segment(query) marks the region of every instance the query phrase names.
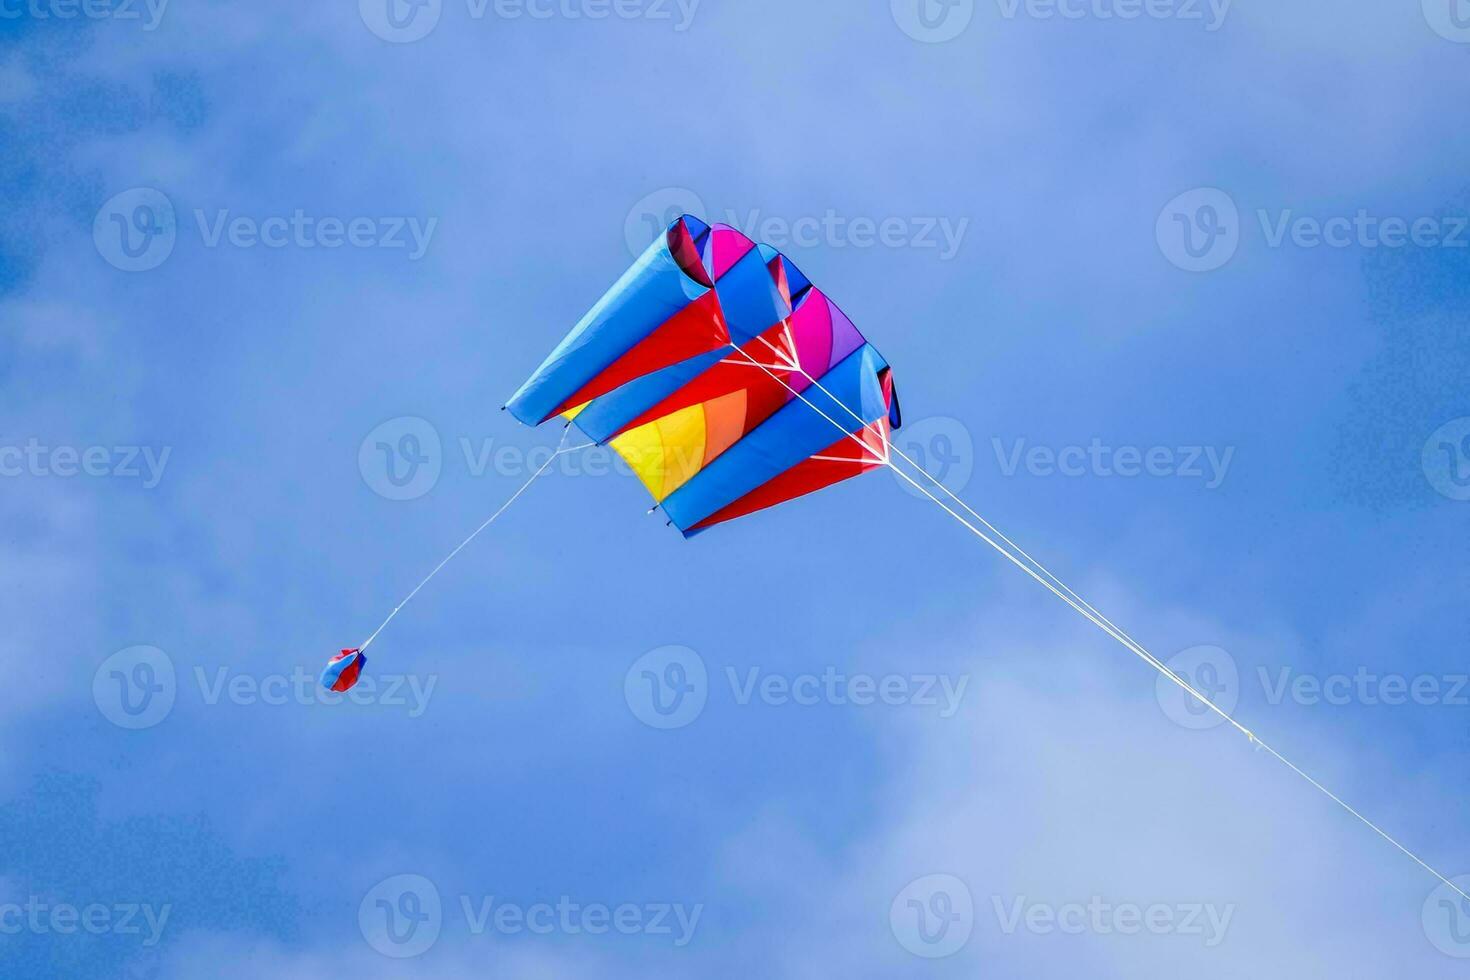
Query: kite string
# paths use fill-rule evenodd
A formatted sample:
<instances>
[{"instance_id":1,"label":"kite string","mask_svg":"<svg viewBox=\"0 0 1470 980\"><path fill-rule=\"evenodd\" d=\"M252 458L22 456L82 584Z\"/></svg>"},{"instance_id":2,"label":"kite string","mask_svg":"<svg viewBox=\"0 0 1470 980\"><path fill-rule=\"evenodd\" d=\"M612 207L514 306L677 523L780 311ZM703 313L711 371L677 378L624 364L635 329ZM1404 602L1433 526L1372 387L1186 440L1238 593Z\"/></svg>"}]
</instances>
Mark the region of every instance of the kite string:
<instances>
[{"instance_id":1,"label":"kite string","mask_svg":"<svg viewBox=\"0 0 1470 980\"><path fill-rule=\"evenodd\" d=\"M1143 650L1139 655L1159 668L1168 677L1222 716L1229 723L1248 737L1253 744L1261 748L1345 810L1425 870L1463 898L1470 902L1470 895L1379 826L1243 726L1152 656ZM927 491L905 473L889 463L890 469L1001 553L1007 554L942 502ZM1032 576L1080 612L1080 608L1032 572Z\"/></svg>"},{"instance_id":2,"label":"kite string","mask_svg":"<svg viewBox=\"0 0 1470 980\"><path fill-rule=\"evenodd\" d=\"M564 429L562 437L557 449L505 503L463 540L402 600L395 607L387 617L358 649L359 653L365 651L383 630L410 601L455 557L479 535L498 519L551 465L560 456L594 446L594 442L568 448L566 444L570 431L570 422Z\"/></svg>"},{"instance_id":3,"label":"kite string","mask_svg":"<svg viewBox=\"0 0 1470 980\"><path fill-rule=\"evenodd\" d=\"M891 439L885 440L888 456L896 455L911 466L1002 542L1095 617L1092 621L1102 630L1211 708L1216 707L1196 689L1181 678L1169 667L1159 660L1046 567L976 511L966 502L895 445ZM810 383L840 406L857 421L866 424L847 404L836 397L797 363L796 358L792 357L792 364ZM1246 730L1246 735L1254 742L1254 735ZM888 459L884 462L897 472ZM1232 721L1223 711L1218 713Z\"/></svg>"},{"instance_id":4,"label":"kite string","mask_svg":"<svg viewBox=\"0 0 1470 980\"><path fill-rule=\"evenodd\" d=\"M1028 559L1058 584L1054 585L922 486L888 458L883 462L889 469L979 538L1107 634L1154 667L1163 675L1211 709L1248 738L1380 836L1461 897L1470 902L1470 895L1376 824L1270 746L1129 637L1078 596L1075 600L1066 593L1077 594L1028 555ZM796 397L815 411L850 439L866 450L868 445L778 376L737 346L730 344L745 358L758 366ZM885 447L907 461L968 510L973 511L934 477L893 446L891 439L884 438ZM859 421L864 420L807 374L814 385ZM976 515L979 520L994 531L993 526ZM1017 552L1025 553L1005 538Z\"/></svg>"},{"instance_id":5,"label":"kite string","mask_svg":"<svg viewBox=\"0 0 1470 980\"><path fill-rule=\"evenodd\" d=\"M1119 637L1116 628L1111 628L1099 614L1086 608L1084 603L1067 595L1062 589L1048 581L1041 575L922 487L886 457L883 462L897 475L909 483L992 548L1103 631L1150 664L1187 692L1194 696L1254 742L1255 736L1226 712L1143 649L1127 643ZM741 350L741 354L761 368L785 388L836 428L846 437L868 451L870 447L802 394ZM892 441L885 438L885 448L892 450ZM840 400L822 388L829 397L841 404Z\"/></svg>"},{"instance_id":6,"label":"kite string","mask_svg":"<svg viewBox=\"0 0 1470 980\"><path fill-rule=\"evenodd\" d=\"M1046 567L987 520L937 478L897 447L890 437L885 442L888 459L883 460L894 472L906 477L891 461L891 456L896 455L910 465L1013 551L1027 561L1051 583L1041 582L1114 639L1240 730L1253 743L1260 743L1256 736L1146 649ZM791 364L814 386L860 423L866 424L865 420L802 368L793 355ZM985 536L980 537L1010 560L1015 559ZM1058 588L1067 594L1062 596Z\"/></svg>"}]
</instances>

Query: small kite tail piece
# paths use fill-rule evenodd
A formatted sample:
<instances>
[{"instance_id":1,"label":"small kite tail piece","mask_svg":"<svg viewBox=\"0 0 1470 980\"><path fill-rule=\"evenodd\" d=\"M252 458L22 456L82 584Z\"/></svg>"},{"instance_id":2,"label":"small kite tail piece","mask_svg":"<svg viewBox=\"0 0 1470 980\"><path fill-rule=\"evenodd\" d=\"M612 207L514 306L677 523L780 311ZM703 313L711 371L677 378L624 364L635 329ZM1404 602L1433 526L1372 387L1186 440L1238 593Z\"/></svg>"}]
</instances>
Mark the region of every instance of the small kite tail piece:
<instances>
[{"instance_id":1,"label":"small kite tail piece","mask_svg":"<svg viewBox=\"0 0 1470 980\"><path fill-rule=\"evenodd\" d=\"M352 689L358 682L367 659L360 649L343 649L340 653L332 658L324 669L320 679L323 687L330 691L341 693Z\"/></svg>"}]
</instances>

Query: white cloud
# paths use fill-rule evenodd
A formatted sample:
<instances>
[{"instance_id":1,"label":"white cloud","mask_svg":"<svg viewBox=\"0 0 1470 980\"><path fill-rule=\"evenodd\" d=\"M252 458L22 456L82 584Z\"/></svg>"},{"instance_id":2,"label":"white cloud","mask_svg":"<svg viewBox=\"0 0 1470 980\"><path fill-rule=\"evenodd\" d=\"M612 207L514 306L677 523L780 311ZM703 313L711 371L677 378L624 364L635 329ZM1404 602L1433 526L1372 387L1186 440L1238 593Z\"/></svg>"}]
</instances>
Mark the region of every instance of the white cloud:
<instances>
[{"instance_id":1,"label":"white cloud","mask_svg":"<svg viewBox=\"0 0 1470 980\"><path fill-rule=\"evenodd\" d=\"M256 980L262 976L278 980L316 980L331 976L349 976L357 980L397 980L408 975L419 980L484 980L487 976L503 980L553 980L592 976L609 977L632 976L600 958L586 953L559 949L496 946L494 938L452 939L445 937L423 956L407 960L390 959L373 952L365 943L336 946L317 944L305 949L290 949L276 942L229 935L198 933L186 937L163 955L159 980L190 980L205 976L221 980ZM640 978L659 975L640 970Z\"/></svg>"},{"instance_id":2,"label":"white cloud","mask_svg":"<svg viewBox=\"0 0 1470 980\"><path fill-rule=\"evenodd\" d=\"M973 626L974 648L958 668L973 674L974 696L951 722L904 712L887 713L880 735L896 764L873 796L879 801L873 832L835 857L777 815L756 823L724 857L730 881L789 913L784 948L797 976L890 976L922 964L903 950L888 928L889 903L908 882L938 872L965 880L975 900L975 932L960 954L924 968L932 975L1193 976L1451 976L1454 962L1434 951L1420 927L1421 905L1436 882L1364 826L1230 729L1189 732L1168 721L1153 699L1154 674L1122 649L1064 621L1036 636L1036 624L1049 610L1025 598L1004 609L990 607ZM1435 787L1395 780L1390 766L1329 728L1295 729L1273 716L1257 718L1259 734L1414 844L1443 849L1431 819L1450 805ZM1096 897L1106 903L1210 908L1229 921L1217 944L1207 935L1123 935L1089 927L1079 936L1007 930L1015 907L1085 905ZM1143 624L1180 618L1136 608L1122 618ZM1196 618L1202 634L1216 635L1206 619ZM1072 615L1057 604L1055 618Z\"/></svg>"}]
</instances>

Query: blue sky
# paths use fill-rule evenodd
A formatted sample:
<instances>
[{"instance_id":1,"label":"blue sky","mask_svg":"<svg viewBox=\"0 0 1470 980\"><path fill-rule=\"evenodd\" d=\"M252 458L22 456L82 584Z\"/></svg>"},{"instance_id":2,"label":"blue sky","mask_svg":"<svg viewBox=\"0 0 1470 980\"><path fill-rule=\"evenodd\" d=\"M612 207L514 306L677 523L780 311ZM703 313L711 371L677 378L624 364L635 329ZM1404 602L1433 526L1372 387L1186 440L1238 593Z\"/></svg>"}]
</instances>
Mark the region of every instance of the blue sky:
<instances>
[{"instance_id":1,"label":"blue sky","mask_svg":"<svg viewBox=\"0 0 1470 980\"><path fill-rule=\"evenodd\" d=\"M967 499L1145 644L1236 704L1241 719L1452 877L1467 874L1465 529L1470 512L1470 262L1463 121L1470 11L1443 4L1062 2L796 4L765 0L401 4L380 3L99 5L72 19L60 0L0 3L0 513L7 697L0 721L0 971L18 977L893 976L1458 976L1470 951L1470 920L1421 869L1227 728L1202 729L1145 667L884 473L686 541L655 518L631 475L559 466L407 608L374 646L366 703L321 704L307 682L335 649L357 643L440 556L525 480L521 453L557 437L520 428L496 409L629 262L650 217L680 205L769 234L848 312L896 368L911 450L926 452ZM637 694L646 656L704 665L703 710L662 730ZM395 489L376 443L415 448L428 466L420 483ZM847 696L869 681L898 693L870 705ZM595 931L599 907L629 926Z\"/></svg>"}]
</instances>

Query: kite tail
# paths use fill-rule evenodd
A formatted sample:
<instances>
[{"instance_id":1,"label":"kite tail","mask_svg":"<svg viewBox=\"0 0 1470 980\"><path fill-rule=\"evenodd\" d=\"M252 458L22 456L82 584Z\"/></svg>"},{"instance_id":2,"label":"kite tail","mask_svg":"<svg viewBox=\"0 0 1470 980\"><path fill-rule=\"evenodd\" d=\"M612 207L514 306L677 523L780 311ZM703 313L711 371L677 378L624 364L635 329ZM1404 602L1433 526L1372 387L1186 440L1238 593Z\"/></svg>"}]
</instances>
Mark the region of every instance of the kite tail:
<instances>
[{"instance_id":1,"label":"kite tail","mask_svg":"<svg viewBox=\"0 0 1470 980\"><path fill-rule=\"evenodd\" d=\"M572 447L565 446L571 431L568 422L557 448L547 459L506 502L475 529L439 562L395 607L359 647L343 650L329 662L321 677L322 685L330 690L342 692L355 685L366 662L365 652L368 648L406 605L446 566L476 538L502 516L559 457L588 448L595 443L587 443Z\"/></svg>"}]
</instances>

